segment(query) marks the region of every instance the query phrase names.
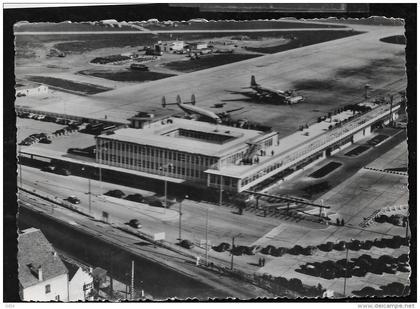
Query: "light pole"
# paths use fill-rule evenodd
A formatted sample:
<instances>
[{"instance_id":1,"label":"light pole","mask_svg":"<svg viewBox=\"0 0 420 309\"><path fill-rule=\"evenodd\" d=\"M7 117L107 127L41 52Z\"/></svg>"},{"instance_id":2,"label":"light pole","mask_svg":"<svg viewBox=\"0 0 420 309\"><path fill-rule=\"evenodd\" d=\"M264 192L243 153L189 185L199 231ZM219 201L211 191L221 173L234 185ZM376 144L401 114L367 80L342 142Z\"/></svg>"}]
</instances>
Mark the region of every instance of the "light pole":
<instances>
[{"instance_id":1,"label":"light pole","mask_svg":"<svg viewBox=\"0 0 420 309\"><path fill-rule=\"evenodd\" d=\"M182 241L181 240L182 238L181 235L181 230L182 230L181 226L182 210L182 206L183 198L179 198L178 203L179 201L179 235L178 240ZM185 195L185 199L189 198L188 197L188 195Z\"/></svg>"},{"instance_id":2,"label":"light pole","mask_svg":"<svg viewBox=\"0 0 420 309\"><path fill-rule=\"evenodd\" d=\"M223 177L224 176L220 175L220 186L219 201L219 206L222 206L223 196Z\"/></svg>"},{"instance_id":3,"label":"light pole","mask_svg":"<svg viewBox=\"0 0 420 309\"><path fill-rule=\"evenodd\" d=\"M19 166L19 174L20 188L22 188L22 168L20 155L21 153L21 146L19 146L18 158Z\"/></svg>"},{"instance_id":4,"label":"light pole","mask_svg":"<svg viewBox=\"0 0 420 309\"><path fill-rule=\"evenodd\" d=\"M236 237L240 237L241 235L241 233L237 234L237 235L232 237L231 255L231 270L233 270L234 260L234 256L233 252L234 248L234 242Z\"/></svg>"},{"instance_id":5,"label":"light pole","mask_svg":"<svg viewBox=\"0 0 420 309\"><path fill-rule=\"evenodd\" d=\"M88 191L89 207L89 214L91 214L91 180L88 174ZM82 171L85 171L86 170L85 167L82 167Z\"/></svg>"},{"instance_id":6,"label":"light pole","mask_svg":"<svg viewBox=\"0 0 420 309\"><path fill-rule=\"evenodd\" d=\"M205 234L206 242L206 267L208 264L208 230L209 214L209 210L207 206L206 213L206 230Z\"/></svg>"},{"instance_id":7,"label":"light pole","mask_svg":"<svg viewBox=\"0 0 420 309\"><path fill-rule=\"evenodd\" d=\"M233 235L232 240L231 255L231 270L233 270L234 254L233 256L234 242L235 238Z\"/></svg>"},{"instance_id":8,"label":"light pole","mask_svg":"<svg viewBox=\"0 0 420 309\"><path fill-rule=\"evenodd\" d=\"M169 168L173 168L173 164L172 163L168 163L163 166L160 167L160 169L164 171L164 196L165 206L164 204L165 210L167 207L167 173Z\"/></svg>"},{"instance_id":9,"label":"light pole","mask_svg":"<svg viewBox=\"0 0 420 309\"><path fill-rule=\"evenodd\" d=\"M348 262L348 258L349 248L347 244L346 245L346 259L345 270L344 283L343 294L345 298L346 292L346 288L347 274ZM355 239L351 239L352 242Z\"/></svg>"}]
</instances>

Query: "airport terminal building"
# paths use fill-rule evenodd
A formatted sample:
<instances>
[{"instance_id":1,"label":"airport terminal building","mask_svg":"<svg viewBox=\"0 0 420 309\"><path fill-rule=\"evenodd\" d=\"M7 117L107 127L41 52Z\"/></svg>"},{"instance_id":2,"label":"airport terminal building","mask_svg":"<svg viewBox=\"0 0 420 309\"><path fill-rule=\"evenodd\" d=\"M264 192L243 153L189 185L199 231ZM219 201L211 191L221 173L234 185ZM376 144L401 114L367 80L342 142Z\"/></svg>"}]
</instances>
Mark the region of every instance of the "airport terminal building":
<instances>
[{"instance_id":1,"label":"airport terminal building","mask_svg":"<svg viewBox=\"0 0 420 309\"><path fill-rule=\"evenodd\" d=\"M360 112L345 110L288 136L280 138L279 132L265 132L178 118L170 118L156 122L144 129L124 128L111 133L99 135L96 139L96 163L174 178L193 184L238 192L249 189L275 175L288 175L311 165L369 135L376 126L396 119L400 104L370 104L368 111Z\"/></svg>"},{"instance_id":2,"label":"airport terminal building","mask_svg":"<svg viewBox=\"0 0 420 309\"><path fill-rule=\"evenodd\" d=\"M177 118L169 118L156 123L148 128L140 129L127 128L118 130L111 134L104 134L97 137L97 162L103 164L165 176L182 179L186 181L202 185L207 187L214 178L206 170L211 169L222 170L228 166L238 164L244 160L253 158L257 151L270 151L278 142L278 134L274 132L264 132ZM239 190L239 178L226 175L223 179L225 189L235 191Z\"/></svg>"}]
</instances>

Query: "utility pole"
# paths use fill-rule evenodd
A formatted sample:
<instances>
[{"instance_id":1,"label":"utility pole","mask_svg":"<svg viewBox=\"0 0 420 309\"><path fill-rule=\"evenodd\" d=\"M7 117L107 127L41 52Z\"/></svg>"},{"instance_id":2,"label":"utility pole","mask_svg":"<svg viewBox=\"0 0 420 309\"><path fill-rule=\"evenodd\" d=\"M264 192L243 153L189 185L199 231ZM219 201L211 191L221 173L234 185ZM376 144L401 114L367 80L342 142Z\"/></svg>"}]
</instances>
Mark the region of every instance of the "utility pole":
<instances>
[{"instance_id":1,"label":"utility pole","mask_svg":"<svg viewBox=\"0 0 420 309\"><path fill-rule=\"evenodd\" d=\"M209 211L207 207L206 216L206 232L205 234L206 242L205 246L206 244L206 267L208 264L208 224Z\"/></svg>"},{"instance_id":2,"label":"utility pole","mask_svg":"<svg viewBox=\"0 0 420 309\"><path fill-rule=\"evenodd\" d=\"M20 186L22 189L22 168L21 159L19 155L18 155L19 167L19 176ZM19 153L20 155L20 146L19 148Z\"/></svg>"},{"instance_id":3,"label":"utility pole","mask_svg":"<svg viewBox=\"0 0 420 309\"><path fill-rule=\"evenodd\" d=\"M349 249L347 245L346 246L346 261L344 282L344 287L343 292L345 298L346 295L346 284L348 263L348 257Z\"/></svg>"},{"instance_id":4,"label":"utility pole","mask_svg":"<svg viewBox=\"0 0 420 309\"><path fill-rule=\"evenodd\" d=\"M92 179L88 178L88 188L89 192L88 190L89 200L89 214L91 214L91 180Z\"/></svg>"},{"instance_id":5,"label":"utility pole","mask_svg":"<svg viewBox=\"0 0 420 309\"><path fill-rule=\"evenodd\" d=\"M223 177L224 176L220 175L220 189L219 202L219 206L222 206L223 194Z\"/></svg>"},{"instance_id":6,"label":"utility pole","mask_svg":"<svg viewBox=\"0 0 420 309\"><path fill-rule=\"evenodd\" d=\"M130 297L132 301L134 298L134 260L132 260L131 278L131 290Z\"/></svg>"},{"instance_id":7,"label":"utility pole","mask_svg":"<svg viewBox=\"0 0 420 309\"><path fill-rule=\"evenodd\" d=\"M233 270L233 265L234 257L233 253L234 243L235 237L232 237L232 241L231 254L231 270Z\"/></svg>"},{"instance_id":8,"label":"utility pole","mask_svg":"<svg viewBox=\"0 0 420 309\"><path fill-rule=\"evenodd\" d=\"M178 231L179 235L178 233L178 238L181 242L182 237L181 239L181 225L182 209L182 198L179 202L179 213L178 218L179 218Z\"/></svg>"}]
</instances>

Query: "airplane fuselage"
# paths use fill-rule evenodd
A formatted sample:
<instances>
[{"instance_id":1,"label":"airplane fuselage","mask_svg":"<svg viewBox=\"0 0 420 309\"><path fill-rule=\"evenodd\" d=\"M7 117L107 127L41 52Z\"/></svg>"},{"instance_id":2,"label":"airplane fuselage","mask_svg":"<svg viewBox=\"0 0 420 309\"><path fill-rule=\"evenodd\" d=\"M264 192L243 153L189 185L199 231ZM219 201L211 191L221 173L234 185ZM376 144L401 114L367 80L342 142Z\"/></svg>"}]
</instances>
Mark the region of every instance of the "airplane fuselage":
<instances>
[{"instance_id":1,"label":"airplane fuselage","mask_svg":"<svg viewBox=\"0 0 420 309\"><path fill-rule=\"evenodd\" d=\"M193 105L187 104L177 104L181 110L182 109L185 113L190 114L195 114L209 121L217 123L222 123L222 121L220 117L214 113L205 109Z\"/></svg>"}]
</instances>

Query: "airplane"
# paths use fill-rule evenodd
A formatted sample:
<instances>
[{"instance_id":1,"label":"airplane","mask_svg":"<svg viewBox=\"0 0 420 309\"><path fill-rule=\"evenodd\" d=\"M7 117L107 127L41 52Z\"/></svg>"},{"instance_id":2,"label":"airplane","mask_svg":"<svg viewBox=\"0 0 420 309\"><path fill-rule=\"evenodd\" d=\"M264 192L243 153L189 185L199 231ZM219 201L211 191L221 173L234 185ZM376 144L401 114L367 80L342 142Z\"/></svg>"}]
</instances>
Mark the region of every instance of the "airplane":
<instances>
[{"instance_id":1,"label":"airplane","mask_svg":"<svg viewBox=\"0 0 420 309\"><path fill-rule=\"evenodd\" d=\"M195 106L196 102L195 95L193 94L190 102L182 102L180 95L177 95L176 103L167 103L164 95L162 98L162 107L166 108L165 107L169 105L176 105L187 114L192 115L192 114L197 115L206 121L211 122L218 124L221 124L226 117L228 117L231 112L237 111L243 109L243 107L218 113L212 112L200 107Z\"/></svg>"},{"instance_id":2,"label":"airplane","mask_svg":"<svg viewBox=\"0 0 420 309\"><path fill-rule=\"evenodd\" d=\"M301 96L296 96L294 90L288 90L284 91L262 86L256 82L255 76L253 75L252 74L251 79L250 87L246 87L252 89L257 92L257 95L261 98L277 99L275 98L281 99L284 103L291 104L296 104L304 100L305 99Z\"/></svg>"}]
</instances>

